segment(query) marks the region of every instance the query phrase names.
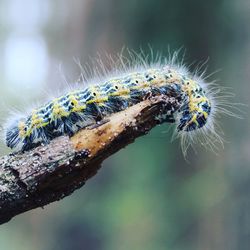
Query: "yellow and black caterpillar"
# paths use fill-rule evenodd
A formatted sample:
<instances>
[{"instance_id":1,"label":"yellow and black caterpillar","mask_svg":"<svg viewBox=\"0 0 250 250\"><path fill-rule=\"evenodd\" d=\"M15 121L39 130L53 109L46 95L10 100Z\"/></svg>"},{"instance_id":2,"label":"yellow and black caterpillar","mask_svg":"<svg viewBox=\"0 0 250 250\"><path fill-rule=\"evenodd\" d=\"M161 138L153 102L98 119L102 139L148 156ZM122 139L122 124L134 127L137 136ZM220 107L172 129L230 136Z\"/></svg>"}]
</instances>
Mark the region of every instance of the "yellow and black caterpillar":
<instances>
[{"instance_id":1,"label":"yellow and black caterpillar","mask_svg":"<svg viewBox=\"0 0 250 250\"><path fill-rule=\"evenodd\" d=\"M177 133L192 133L197 130L204 129L208 123L213 107L212 99L204 88L204 84L200 79L193 76L181 67L177 67L170 63L168 64L164 63L149 67L141 67L140 70L133 69L129 72L117 77L92 85L84 87L81 89L72 91L62 96L52 100L43 106L33 110L28 116L14 121L11 125L6 128L5 139L7 146L18 151L25 151L35 147L42 143L48 144L54 138L63 135L67 135L71 136L84 127L94 124L101 121L110 114L121 111L142 101L146 96L167 95L172 92L180 96L181 102L181 106L177 110L173 109L168 115L170 121L177 123Z\"/></svg>"}]
</instances>

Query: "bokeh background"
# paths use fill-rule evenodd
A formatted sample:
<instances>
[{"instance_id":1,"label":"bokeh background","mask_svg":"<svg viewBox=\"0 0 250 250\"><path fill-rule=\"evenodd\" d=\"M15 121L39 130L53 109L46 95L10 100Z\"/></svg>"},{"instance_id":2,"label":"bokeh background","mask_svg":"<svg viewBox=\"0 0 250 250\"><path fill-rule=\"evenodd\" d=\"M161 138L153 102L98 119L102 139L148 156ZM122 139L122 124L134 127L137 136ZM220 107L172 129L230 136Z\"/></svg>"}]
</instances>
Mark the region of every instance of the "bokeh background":
<instances>
[{"instance_id":1,"label":"bokeh background","mask_svg":"<svg viewBox=\"0 0 250 250\"><path fill-rule=\"evenodd\" d=\"M184 160L178 140L171 143L171 135L167 133L168 125L157 127L148 135L141 138L105 161L100 172L82 188L63 200L47 206L43 209L37 209L16 217L6 224L0 226L0 249L37 250L97 249L112 250L142 249L201 250L242 250L250 248L250 128L248 107L239 106L244 112L243 119L224 117L221 121L226 140L225 147L218 150L216 154L202 149L197 153L189 152L188 161ZM149 44L156 50L168 56L168 46L173 50L183 46L186 50L186 63L206 61L209 57L209 73L222 69L211 78L218 79L221 86L230 88L235 95L233 102L249 104L250 88L250 2L246 0L212 0L208 1L194 0L128 0L124 1L110 0L42 0L0 0L0 111L1 121L9 116L8 112L9 108L24 108L43 99L47 93L53 92L62 86L64 81L72 82L78 78L80 71L73 58L79 58L83 64L96 56L97 52L114 54L120 51L124 46L136 50L140 48L147 50ZM0 154L4 155L9 151L2 145Z\"/></svg>"}]
</instances>

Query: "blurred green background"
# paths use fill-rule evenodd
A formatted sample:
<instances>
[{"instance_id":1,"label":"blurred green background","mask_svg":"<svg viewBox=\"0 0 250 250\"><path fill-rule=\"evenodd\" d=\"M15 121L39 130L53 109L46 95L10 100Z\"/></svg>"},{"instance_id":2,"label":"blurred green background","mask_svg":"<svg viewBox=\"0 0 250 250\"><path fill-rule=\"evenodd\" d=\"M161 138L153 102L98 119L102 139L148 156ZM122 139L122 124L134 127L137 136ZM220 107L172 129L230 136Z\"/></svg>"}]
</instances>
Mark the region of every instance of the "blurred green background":
<instances>
[{"instance_id":1,"label":"blurred green background","mask_svg":"<svg viewBox=\"0 0 250 250\"><path fill-rule=\"evenodd\" d=\"M225 117L220 121L225 135L225 148L221 148L215 154L202 149L196 154L190 150L187 161L184 160L178 140L171 143L171 134L167 133L168 125L157 127L148 135L141 138L105 161L100 172L82 188L63 200L18 216L6 224L0 226L0 249L37 250L97 249L112 250L138 249L149 250L153 249L190 250L241 250L250 249L250 132L248 107L241 107L244 111L244 119ZM168 45L172 49L177 49L183 46L186 50L185 60L188 64L209 59L209 73L222 69L210 79L217 79L222 87L230 87L235 96L233 101L249 105L250 87L250 0L212 0L208 1L194 0L128 0L124 1L110 0L51 0L0 0L0 115L2 121L7 117L9 108L24 108L40 101L63 86L63 74L69 82L78 78L80 71L72 58L79 58L82 63L89 62L89 58L95 57L97 52L118 53L124 46L131 49L148 48L148 44L164 55L168 55ZM7 154L7 149L2 146L1 155Z\"/></svg>"}]
</instances>

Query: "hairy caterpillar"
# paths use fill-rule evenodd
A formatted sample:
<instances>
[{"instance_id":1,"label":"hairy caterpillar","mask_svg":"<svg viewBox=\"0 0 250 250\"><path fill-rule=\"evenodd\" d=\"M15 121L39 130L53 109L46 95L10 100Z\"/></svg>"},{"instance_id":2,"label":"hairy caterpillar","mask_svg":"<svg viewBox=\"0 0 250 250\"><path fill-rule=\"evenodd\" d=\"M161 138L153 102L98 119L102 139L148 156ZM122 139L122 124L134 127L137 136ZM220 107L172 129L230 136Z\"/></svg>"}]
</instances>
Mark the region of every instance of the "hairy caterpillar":
<instances>
[{"instance_id":1,"label":"hairy caterpillar","mask_svg":"<svg viewBox=\"0 0 250 250\"><path fill-rule=\"evenodd\" d=\"M215 144L212 139L221 140L214 129L214 117L218 108L216 100L212 93L213 89L209 90L208 86L204 82L201 77L190 73L181 65L175 65L176 54L170 59L158 59L158 62L149 64L146 59L139 55L133 54L132 61L136 61L136 66L132 66L120 56L119 63L121 67L116 66L114 73L107 73L104 77L100 77L95 84L91 84L69 92L54 99L42 106L33 110L28 116L24 116L11 122L6 128L5 135L5 144L16 151L24 151L29 150L43 143L47 144L54 138L63 135L67 135L71 136L81 129L102 121L110 114L121 111L143 100L148 96L163 95L168 95L172 92L179 95L181 100L181 107L166 114L169 122L176 122L177 126L177 132L182 138L184 153L189 144L194 140L196 131L201 133L205 143ZM209 140L208 133L213 134L213 138ZM102 63L101 64L105 73L107 72Z\"/></svg>"}]
</instances>

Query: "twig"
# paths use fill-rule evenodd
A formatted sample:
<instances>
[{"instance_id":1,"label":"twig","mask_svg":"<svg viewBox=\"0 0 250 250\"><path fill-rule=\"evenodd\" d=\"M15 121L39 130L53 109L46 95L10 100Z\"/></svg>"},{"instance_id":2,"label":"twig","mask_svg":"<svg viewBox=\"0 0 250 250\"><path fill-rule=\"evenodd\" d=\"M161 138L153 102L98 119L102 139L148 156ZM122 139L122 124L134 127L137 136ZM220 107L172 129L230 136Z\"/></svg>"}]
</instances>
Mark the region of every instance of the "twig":
<instances>
[{"instance_id":1,"label":"twig","mask_svg":"<svg viewBox=\"0 0 250 250\"><path fill-rule=\"evenodd\" d=\"M69 195L75 190L83 186L88 179L96 174L102 163L105 159L130 143L131 143L138 137L145 134L157 124L171 120L156 119L170 110L176 110L179 106L178 98L171 93L171 97L162 96L152 97L133 106L125 110L112 115L103 124L86 128L80 131L71 138L65 137L60 137L54 140L49 145L42 145L30 151L22 153L8 155L0 158L0 224L8 222L12 217L29 210L46 205L54 201L59 200Z\"/></svg>"}]
</instances>

